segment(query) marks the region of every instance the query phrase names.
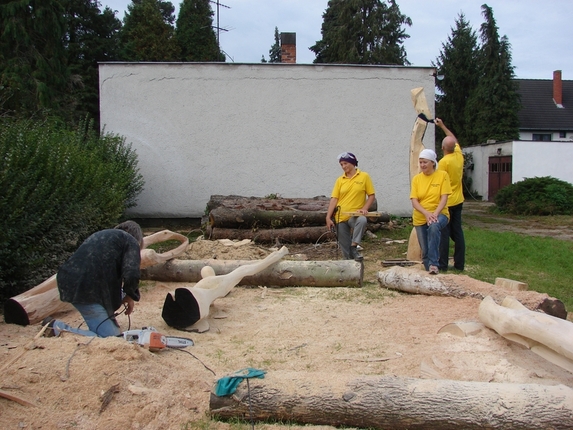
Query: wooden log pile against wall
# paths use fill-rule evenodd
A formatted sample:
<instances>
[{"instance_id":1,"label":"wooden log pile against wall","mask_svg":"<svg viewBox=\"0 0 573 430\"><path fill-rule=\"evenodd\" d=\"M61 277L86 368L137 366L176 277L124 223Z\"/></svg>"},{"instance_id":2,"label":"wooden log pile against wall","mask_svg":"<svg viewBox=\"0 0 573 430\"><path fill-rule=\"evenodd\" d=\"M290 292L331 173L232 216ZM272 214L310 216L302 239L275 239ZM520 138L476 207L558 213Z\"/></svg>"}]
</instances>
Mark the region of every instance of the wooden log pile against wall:
<instances>
[{"instance_id":1,"label":"wooden log pile against wall","mask_svg":"<svg viewBox=\"0 0 573 430\"><path fill-rule=\"evenodd\" d=\"M330 200L327 196L319 196L311 198L284 198L272 196L266 197L255 197L212 195L207 205L208 219L204 219L203 223L206 227L206 238L214 240L221 239L250 239L258 243L274 243L278 241L288 243L312 243L337 240L335 235L327 230L325 218ZM380 216L368 218L368 230L375 231L380 229L391 217L382 212Z\"/></svg>"}]
</instances>

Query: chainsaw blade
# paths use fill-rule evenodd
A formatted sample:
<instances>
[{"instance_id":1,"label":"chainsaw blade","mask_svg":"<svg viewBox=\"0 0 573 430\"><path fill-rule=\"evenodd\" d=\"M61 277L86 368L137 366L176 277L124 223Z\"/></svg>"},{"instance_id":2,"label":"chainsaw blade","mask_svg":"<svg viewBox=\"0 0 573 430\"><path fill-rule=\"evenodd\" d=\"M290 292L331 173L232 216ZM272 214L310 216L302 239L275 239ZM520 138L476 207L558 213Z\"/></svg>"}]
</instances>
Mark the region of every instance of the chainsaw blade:
<instances>
[{"instance_id":1,"label":"chainsaw blade","mask_svg":"<svg viewBox=\"0 0 573 430\"><path fill-rule=\"evenodd\" d=\"M166 336L166 346L169 348L185 348L188 346L193 346L194 344L193 340L186 338L180 337Z\"/></svg>"}]
</instances>

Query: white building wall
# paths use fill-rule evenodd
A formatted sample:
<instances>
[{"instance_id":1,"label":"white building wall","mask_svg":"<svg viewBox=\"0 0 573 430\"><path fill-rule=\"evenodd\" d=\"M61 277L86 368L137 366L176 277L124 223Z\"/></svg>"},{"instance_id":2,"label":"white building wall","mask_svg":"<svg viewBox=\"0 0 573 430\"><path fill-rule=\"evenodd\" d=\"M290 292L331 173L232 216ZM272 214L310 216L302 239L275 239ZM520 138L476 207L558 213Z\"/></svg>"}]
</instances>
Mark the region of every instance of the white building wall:
<instances>
[{"instance_id":1,"label":"white building wall","mask_svg":"<svg viewBox=\"0 0 573 430\"><path fill-rule=\"evenodd\" d=\"M472 188L470 191L474 191L481 196L484 201L488 201L489 169L489 158L493 156L508 156L512 155L512 142L499 142L501 143L485 144L478 146L474 146L463 148L464 154L471 153L473 157L473 169L467 170L466 168L466 175L472 179Z\"/></svg>"},{"instance_id":2,"label":"white building wall","mask_svg":"<svg viewBox=\"0 0 573 430\"><path fill-rule=\"evenodd\" d=\"M130 217L201 217L210 197L215 194L265 197L270 194L279 194L283 197L300 197L329 196L335 180L342 172L335 156L344 151L354 152L359 161L358 167L372 175L380 209L398 216L411 215L409 196L409 150L411 133L417 115L411 100L410 90L421 86L433 112L434 86L433 68L414 67L208 63L102 63L100 67L100 92L101 124L106 131L125 136L137 151L140 169L146 183L137 205L128 212ZM434 148L434 125L429 125L424 141L427 147Z\"/></svg>"},{"instance_id":3,"label":"white building wall","mask_svg":"<svg viewBox=\"0 0 573 430\"><path fill-rule=\"evenodd\" d=\"M474 169L465 172L472 180L472 189L482 196L482 200L488 200L489 170L488 162L490 157L501 155L506 156L512 156L512 183L522 181L527 178L550 176L573 184L573 170L570 165L570 161L573 157L573 142L510 141L463 148L463 153L473 153Z\"/></svg>"},{"instance_id":4,"label":"white building wall","mask_svg":"<svg viewBox=\"0 0 573 430\"><path fill-rule=\"evenodd\" d=\"M571 166L571 160L573 160L573 142L543 142L521 141L513 141L513 160L512 183L518 182L528 178L550 176L573 184L573 169Z\"/></svg>"}]
</instances>

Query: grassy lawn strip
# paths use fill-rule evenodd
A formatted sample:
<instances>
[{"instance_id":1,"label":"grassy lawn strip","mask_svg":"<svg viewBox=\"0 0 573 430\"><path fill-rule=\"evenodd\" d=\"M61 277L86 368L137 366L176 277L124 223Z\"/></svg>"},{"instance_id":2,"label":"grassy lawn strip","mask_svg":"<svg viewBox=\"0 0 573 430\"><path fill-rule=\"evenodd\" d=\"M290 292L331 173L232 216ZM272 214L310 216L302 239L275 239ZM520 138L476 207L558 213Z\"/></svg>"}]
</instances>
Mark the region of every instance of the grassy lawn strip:
<instances>
[{"instance_id":1,"label":"grassy lawn strip","mask_svg":"<svg viewBox=\"0 0 573 430\"><path fill-rule=\"evenodd\" d=\"M573 242L547 238L534 237L510 232L494 232L478 228L465 226L464 230L466 245L466 269L464 273L476 279L495 284L495 278L500 277L525 282L529 285L529 289L544 293L561 300L569 312L573 307L573 288L571 276L571 261L573 261Z\"/></svg>"}]
</instances>

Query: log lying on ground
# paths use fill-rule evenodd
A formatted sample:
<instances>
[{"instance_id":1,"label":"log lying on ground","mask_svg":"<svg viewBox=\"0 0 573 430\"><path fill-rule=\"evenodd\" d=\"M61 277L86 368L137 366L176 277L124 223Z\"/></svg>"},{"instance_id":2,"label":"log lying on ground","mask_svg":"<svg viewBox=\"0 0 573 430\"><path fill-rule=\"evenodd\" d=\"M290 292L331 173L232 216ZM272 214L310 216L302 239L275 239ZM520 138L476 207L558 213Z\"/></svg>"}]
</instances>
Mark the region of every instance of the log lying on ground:
<instances>
[{"instance_id":1,"label":"log lying on ground","mask_svg":"<svg viewBox=\"0 0 573 430\"><path fill-rule=\"evenodd\" d=\"M320 261L294 261L288 260L279 262L253 276L246 276L237 285L296 286L337 287L361 286L363 278L363 265L359 262L352 260ZM206 266L211 266L214 270L216 275L222 275L227 274L243 265L255 263L251 260L173 260L141 270L141 279L168 282L198 282L202 279L201 274L201 269Z\"/></svg>"},{"instance_id":2,"label":"log lying on ground","mask_svg":"<svg viewBox=\"0 0 573 430\"><path fill-rule=\"evenodd\" d=\"M56 275L54 275L35 287L7 300L4 305L4 319L6 323L25 326L31 324L35 324L43 320L46 316L60 312L67 311L73 309L73 305L61 301L57 287Z\"/></svg>"},{"instance_id":3,"label":"log lying on ground","mask_svg":"<svg viewBox=\"0 0 573 430\"><path fill-rule=\"evenodd\" d=\"M57 287L56 275L54 275L35 287L9 299L4 304L4 319L6 323L16 324L24 326L37 323L41 321L47 316L73 309L73 305L61 301ZM177 248L163 253L157 253L151 249L141 249L141 267L147 267L154 264L162 263L182 254L186 249L188 245L188 238L180 234L172 232L168 230L164 230L144 238L144 248L152 244L170 240L176 240L182 243Z\"/></svg>"},{"instance_id":4,"label":"log lying on ground","mask_svg":"<svg viewBox=\"0 0 573 430\"><path fill-rule=\"evenodd\" d=\"M514 296L518 300L526 307L531 310L540 310L547 314L563 319L567 319L567 312L564 305L560 300L550 297L546 294L533 291L509 291L484 282L481 287L473 291L461 287L452 280L440 275L436 276L417 270L396 266L384 271L378 272L377 278L380 285L387 288L415 294L446 296L458 298L471 297L482 300L490 294L497 302L501 302L508 295Z\"/></svg>"},{"instance_id":5,"label":"log lying on ground","mask_svg":"<svg viewBox=\"0 0 573 430\"><path fill-rule=\"evenodd\" d=\"M488 327L494 330L503 337L522 345L551 362L573 373L573 322L529 310L513 297L506 297L500 305L496 304L492 297L488 296L481 301L478 313L481 321Z\"/></svg>"},{"instance_id":6,"label":"log lying on ground","mask_svg":"<svg viewBox=\"0 0 573 430\"><path fill-rule=\"evenodd\" d=\"M390 429L538 429L542 428L561 429L573 429L573 390L563 385L513 384L387 377L362 377L350 379L344 375L313 375L312 379L321 381L313 385L305 374L288 372L284 373L268 373L264 379L249 379L250 394L246 382L242 382L235 393L229 396L219 397L212 393L210 399L210 411L213 416L226 419L239 418L247 420L296 422L300 424L341 426L363 428Z\"/></svg>"},{"instance_id":7,"label":"log lying on ground","mask_svg":"<svg viewBox=\"0 0 573 430\"><path fill-rule=\"evenodd\" d=\"M236 240L240 240L249 239L256 243L276 243L277 241L283 243L315 243L336 240L334 233L328 231L325 225L321 226L315 226L295 228L265 229L250 230L244 229L215 228L207 227L205 237L211 240L225 239Z\"/></svg>"}]
</instances>

